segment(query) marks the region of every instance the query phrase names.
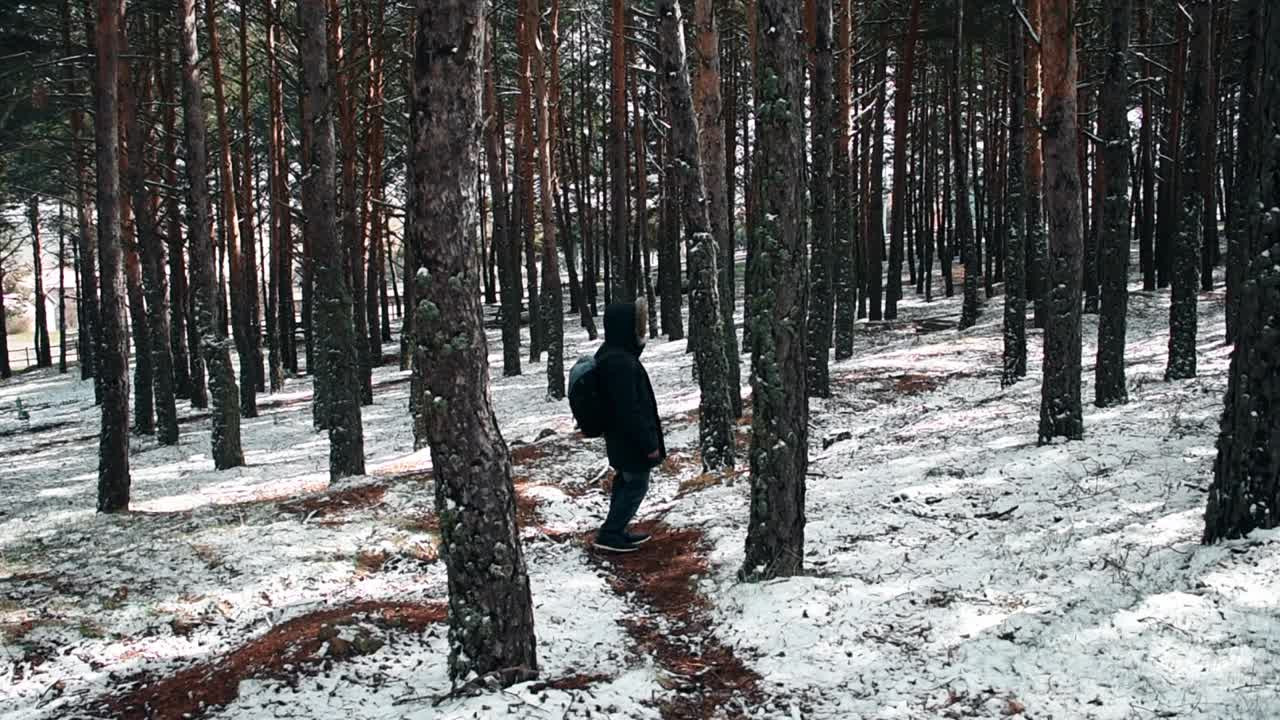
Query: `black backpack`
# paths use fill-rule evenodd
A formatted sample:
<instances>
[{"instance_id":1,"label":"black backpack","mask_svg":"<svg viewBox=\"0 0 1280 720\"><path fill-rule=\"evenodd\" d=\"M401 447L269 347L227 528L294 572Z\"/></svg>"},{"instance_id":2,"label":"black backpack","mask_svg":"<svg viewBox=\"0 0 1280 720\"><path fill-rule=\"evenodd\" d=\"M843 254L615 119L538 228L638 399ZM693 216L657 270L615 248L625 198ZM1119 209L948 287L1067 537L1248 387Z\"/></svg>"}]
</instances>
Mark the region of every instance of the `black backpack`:
<instances>
[{"instance_id":1,"label":"black backpack","mask_svg":"<svg viewBox=\"0 0 1280 720\"><path fill-rule=\"evenodd\" d=\"M579 358L570 371L568 393L570 408L579 428L585 437L592 438L601 437L607 428L608 418L608 406L595 359L590 356L584 356Z\"/></svg>"}]
</instances>

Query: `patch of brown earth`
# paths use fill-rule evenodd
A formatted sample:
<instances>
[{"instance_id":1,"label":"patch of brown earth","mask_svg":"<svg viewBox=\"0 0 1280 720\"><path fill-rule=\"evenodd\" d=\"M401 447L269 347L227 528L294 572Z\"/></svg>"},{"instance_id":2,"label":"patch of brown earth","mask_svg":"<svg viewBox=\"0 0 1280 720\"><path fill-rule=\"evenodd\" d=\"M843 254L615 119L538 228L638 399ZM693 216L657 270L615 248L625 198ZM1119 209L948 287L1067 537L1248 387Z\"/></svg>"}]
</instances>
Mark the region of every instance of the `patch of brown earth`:
<instances>
[{"instance_id":1,"label":"patch of brown earth","mask_svg":"<svg viewBox=\"0 0 1280 720\"><path fill-rule=\"evenodd\" d=\"M611 676L600 674L578 674L536 683L529 686L529 690L534 693L540 693L546 690L583 690L595 684L612 680Z\"/></svg>"},{"instance_id":2,"label":"patch of brown earth","mask_svg":"<svg viewBox=\"0 0 1280 720\"><path fill-rule=\"evenodd\" d=\"M326 662L320 651L325 643L330 643L330 660L344 656L338 649L335 627L360 621L386 628L396 628L415 634L446 619L446 604L387 603L370 601L316 612L293 619L276 626L260 637L224 656L159 678L142 675L135 676L126 682L136 687L125 692L100 699L87 711L115 718L160 720L197 718L236 699L241 681L247 678L287 677L301 667Z\"/></svg>"},{"instance_id":3,"label":"patch of brown earth","mask_svg":"<svg viewBox=\"0 0 1280 720\"><path fill-rule=\"evenodd\" d=\"M280 504L280 509L286 512L291 512L314 518L322 518L343 512L371 507L381 503L388 487L382 483L368 483L317 496Z\"/></svg>"},{"instance_id":4,"label":"patch of brown earth","mask_svg":"<svg viewBox=\"0 0 1280 720\"><path fill-rule=\"evenodd\" d=\"M708 570L702 533L697 529L650 527L639 526L654 537L636 553L617 555L596 554L597 562L611 572L610 583L616 592L630 597L647 610L623 623L639 648L652 656L665 674L661 684L674 692L656 703L665 720L703 720L719 713L731 718L747 717L747 711L763 701L762 678L715 637L708 600L696 590L694 579Z\"/></svg>"}]
</instances>

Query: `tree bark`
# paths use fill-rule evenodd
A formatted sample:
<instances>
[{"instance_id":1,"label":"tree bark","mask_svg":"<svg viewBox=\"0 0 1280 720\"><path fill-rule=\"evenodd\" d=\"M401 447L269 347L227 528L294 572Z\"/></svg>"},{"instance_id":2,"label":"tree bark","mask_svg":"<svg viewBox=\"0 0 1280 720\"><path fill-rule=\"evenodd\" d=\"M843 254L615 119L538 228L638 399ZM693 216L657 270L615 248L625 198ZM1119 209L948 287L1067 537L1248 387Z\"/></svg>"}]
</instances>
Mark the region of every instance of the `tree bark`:
<instances>
[{"instance_id":1,"label":"tree bark","mask_svg":"<svg viewBox=\"0 0 1280 720\"><path fill-rule=\"evenodd\" d=\"M916 47L920 21L921 0L912 0L906 36L904 42L902 63L895 75L894 118L894 155L890 226L889 283L886 293L885 317L890 320L897 319L897 303L902 297L903 248L906 216L907 155L908 146L907 134L912 97Z\"/></svg>"},{"instance_id":2,"label":"tree bark","mask_svg":"<svg viewBox=\"0 0 1280 720\"><path fill-rule=\"evenodd\" d=\"M537 154L542 233L542 296L540 317L547 354L547 397L552 400L562 400L565 394L564 349L564 297L560 277L560 267L557 251L558 229L555 214L555 189L557 185L553 172L553 146L554 131L552 127L544 57L541 48L545 47L537 20L540 16L538 0L525 0L531 10L529 16L532 20L527 27L531 43L537 141Z\"/></svg>"},{"instance_id":3,"label":"tree bark","mask_svg":"<svg viewBox=\"0 0 1280 720\"><path fill-rule=\"evenodd\" d=\"M1280 365L1275 349L1280 342L1280 275L1276 263L1280 249L1273 208L1280 204L1280 155L1275 144L1258 136L1247 138L1258 149L1257 161L1237 170L1258 173L1251 195L1259 202L1246 205L1245 230L1250 236L1251 266L1241 288L1235 350L1232 354L1212 484L1208 493L1203 540L1207 543L1246 537L1255 530L1280 526L1280 414ZM1246 83L1256 82L1256 127L1260 133L1280 126L1280 108L1274 99L1280 95L1280 8L1269 2L1257 2L1246 7L1250 25L1249 72L1260 72L1260 79L1246 75ZM1249 150L1241 144L1242 154Z\"/></svg>"},{"instance_id":4,"label":"tree bark","mask_svg":"<svg viewBox=\"0 0 1280 720\"><path fill-rule=\"evenodd\" d=\"M636 281L628 267L628 236L627 189L628 185L626 131L626 40L625 29L626 13L625 0L612 0L611 85L610 113L611 117L611 180L612 230L610 238L610 255L613 302L631 302L637 295Z\"/></svg>"},{"instance_id":5,"label":"tree bark","mask_svg":"<svg viewBox=\"0 0 1280 720\"><path fill-rule=\"evenodd\" d=\"M956 36L951 59L950 118L951 142L955 166L956 234L964 267L963 304L959 328L963 330L975 325L980 315L979 280L981 265L970 207L970 192L968 168L968 152L962 131L961 76L962 62L966 61L963 34L963 23L965 0L959 0L957 4L956 23Z\"/></svg>"},{"instance_id":6,"label":"tree bark","mask_svg":"<svg viewBox=\"0 0 1280 720\"><path fill-rule=\"evenodd\" d=\"M755 580L797 575L803 571L806 478L808 442L808 401L805 389L806 336L805 323L807 276L804 258L801 169L803 165L803 60L801 52L801 8L791 0L756 0L760 55L757 64L760 197L760 214L756 227L752 299L753 401L750 516L741 578Z\"/></svg>"},{"instance_id":7,"label":"tree bark","mask_svg":"<svg viewBox=\"0 0 1280 720\"><path fill-rule=\"evenodd\" d=\"M77 274L77 307L81 322L78 327L78 352L81 380L95 378L95 357L97 330L99 324L97 270L95 233L90 215L89 183L87 153L83 147L83 113L79 103L71 103L69 122L71 137L71 164L74 175L74 191L78 239L72 244L77 248L79 270ZM62 38L65 52L69 57L73 52L71 30L71 0L64 0L62 15ZM69 92L81 88L79 77L73 64L68 63L63 71ZM95 401L101 402L101 386L95 379ZM1 360L4 365L4 377L9 377L7 352ZM90 44L93 33L86 30Z\"/></svg>"},{"instance_id":8,"label":"tree bark","mask_svg":"<svg viewBox=\"0 0 1280 720\"><path fill-rule=\"evenodd\" d=\"M246 286L241 247L242 236L231 152L232 139L227 118L219 36L217 26L217 3L207 0L204 5L210 52L209 59L212 70L212 82L219 140L218 172L222 195L222 226L225 237L225 251L228 267L227 272L231 295L230 308L232 331L239 362L239 408L243 418L257 417L255 388L257 381L250 332L247 300L249 290Z\"/></svg>"},{"instance_id":9,"label":"tree bark","mask_svg":"<svg viewBox=\"0 0 1280 720\"><path fill-rule=\"evenodd\" d=\"M240 53L240 89L241 131L240 190L237 196L240 202L241 265L243 274L245 329L254 389L258 392L266 392L262 352L262 325L258 278L258 253L254 223L256 211L254 197L255 182L254 163L252 148L252 109L250 105L250 89L247 22L248 13L242 5L239 14ZM245 378L241 381L247 384L249 380Z\"/></svg>"},{"instance_id":10,"label":"tree bark","mask_svg":"<svg viewBox=\"0 0 1280 720\"><path fill-rule=\"evenodd\" d=\"M1046 319L1039 442L1045 444L1058 437L1079 441L1083 435L1081 396L1081 334L1083 223L1077 144L1076 52L1073 26L1075 18L1072 0L1044 0L1042 33L1044 106L1043 136L1045 159L1046 204L1049 218L1049 310Z\"/></svg>"},{"instance_id":11,"label":"tree bark","mask_svg":"<svg viewBox=\"0 0 1280 720\"><path fill-rule=\"evenodd\" d=\"M119 70L119 46L124 0L98 0L96 34L95 138L97 166L98 249L101 254L101 308L96 367L102 391L97 510L101 512L127 511L130 497L128 348L124 325L125 293L122 260L118 102Z\"/></svg>"},{"instance_id":12,"label":"tree bark","mask_svg":"<svg viewBox=\"0 0 1280 720\"><path fill-rule=\"evenodd\" d=\"M853 222L854 190L851 161L852 133L851 121L852 103L852 69L853 59L852 34L853 0L836 0L838 23L835 86L837 100L835 126L836 141L833 153L833 189L835 200L833 229L834 237L833 246L836 258L834 267L835 299L834 343L836 361L852 358L854 329L858 296L857 271L855 260L855 226Z\"/></svg>"},{"instance_id":13,"label":"tree bark","mask_svg":"<svg viewBox=\"0 0 1280 720\"><path fill-rule=\"evenodd\" d=\"M833 124L833 88L832 7L831 0L814 0L814 57L810 84L812 115L811 126L812 165L810 169L810 197L812 212L809 276L807 390L811 397L827 397L831 395L829 363L833 331L834 298L832 284L835 260L833 240L832 187L832 145L830 135Z\"/></svg>"},{"instance_id":14,"label":"tree bark","mask_svg":"<svg viewBox=\"0 0 1280 720\"><path fill-rule=\"evenodd\" d=\"M1140 260L1144 291L1154 291L1157 287L1155 233L1156 203L1155 180L1155 147L1154 136L1155 122L1153 96L1150 81L1142 85L1142 123L1140 131L1140 152L1142 167L1142 217L1140 225ZM1141 0L1142 9L1139 14L1140 35L1144 44L1151 44L1151 0ZM1142 73L1145 78L1154 78L1154 67L1149 58L1144 60Z\"/></svg>"},{"instance_id":15,"label":"tree bark","mask_svg":"<svg viewBox=\"0 0 1280 720\"><path fill-rule=\"evenodd\" d=\"M1041 43L1026 43L1027 101L1027 149L1028 155L1027 208L1028 287L1034 306L1034 327L1045 328L1049 310L1048 241L1045 224L1044 189L1045 175L1041 127L1042 122L1041 103ZM1041 4L1047 0L1026 0L1027 14L1032 28L1043 37L1041 18Z\"/></svg>"},{"instance_id":16,"label":"tree bark","mask_svg":"<svg viewBox=\"0 0 1280 720\"><path fill-rule=\"evenodd\" d=\"M699 438L704 470L716 471L732 468L734 455L733 410L729 392L729 368L725 357L724 318L719 306L717 257L721 252L708 218L709 202L703 186L703 179L716 173L704 173L699 153L698 130L686 61L683 20L677 0L658 0L655 7L658 15L660 56L659 71L669 103L671 154L670 161L680 193L685 245L693 275L690 293L690 324L698 327L694 343L695 361L700 389Z\"/></svg>"},{"instance_id":17,"label":"tree bark","mask_svg":"<svg viewBox=\"0 0 1280 720\"><path fill-rule=\"evenodd\" d=\"M1192 49L1188 87L1190 94L1187 110L1187 121L1182 124L1182 147L1179 191L1182 214L1172 253L1169 355L1165 376L1167 380L1188 379L1197 375L1197 356L1196 345L1198 326L1197 298L1204 201L1201 179L1203 173L1211 173L1207 155L1208 134L1212 132L1210 81L1212 50L1211 22L1213 7L1210 0L1195 0L1192 7L1194 21L1191 25L1189 39Z\"/></svg>"},{"instance_id":18,"label":"tree bark","mask_svg":"<svg viewBox=\"0 0 1280 720\"><path fill-rule=\"evenodd\" d=\"M456 685L473 676L495 675L502 685L524 680L537 671L532 604L516 519L510 459L489 399L487 348L476 287L479 269L474 261L479 215L475 194L477 185L482 62L485 53L485 0L419 0L414 103L418 106L420 123L411 151L416 155L412 191L417 197L410 238L420 259L415 373L422 373L420 410L425 416L425 436L416 440L430 444L450 596L450 675Z\"/></svg>"},{"instance_id":19,"label":"tree bark","mask_svg":"<svg viewBox=\"0 0 1280 720\"><path fill-rule=\"evenodd\" d=\"M186 150L185 164L188 177L188 229L193 316L207 370L212 409L212 453L216 469L220 470L243 465L237 387L224 330L217 321L217 289L212 238L210 234L210 200L207 185L206 133L199 66L201 60L197 40L195 0L182 0L178 18L181 29L181 47Z\"/></svg>"},{"instance_id":20,"label":"tree bark","mask_svg":"<svg viewBox=\"0 0 1280 720\"><path fill-rule=\"evenodd\" d=\"M884 276L884 245L885 237L883 204L885 116L887 97L887 67L888 61L887 24L881 24L877 47L880 56L876 63L875 76L876 95L869 166L869 196L864 202L866 277L870 321L879 321L883 319Z\"/></svg>"},{"instance_id":21,"label":"tree bark","mask_svg":"<svg viewBox=\"0 0 1280 720\"><path fill-rule=\"evenodd\" d=\"M484 100L484 109L486 116L484 137L488 176L490 182L494 220L492 241L497 248L501 301L502 334L504 375L509 377L521 374L520 332L521 298L518 234L514 229L509 201L507 170L505 155L505 116L502 101L496 90L497 67L493 49L497 35L492 33L486 46Z\"/></svg>"},{"instance_id":22,"label":"tree bark","mask_svg":"<svg viewBox=\"0 0 1280 720\"><path fill-rule=\"evenodd\" d=\"M1026 263L1026 188L1027 184L1025 63L1025 30L1017 14L1023 7L1021 0L1015 0L1010 49L1008 91L1010 96L1008 164L1007 168L1009 232L1005 248L1005 280L1004 333L1002 386L1008 387L1026 376L1027 368L1026 320L1027 302Z\"/></svg>"},{"instance_id":23,"label":"tree bark","mask_svg":"<svg viewBox=\"0 0 1280 720\"><path fill-rule=\"evenodd\" d=\"M300 50L303 67L303 88L306 98L304 122L311 127L312 146L304 186L304 211L308 219L305 230L310 236L316 297L317 301L313 311L318 331L316 353L324 357L315 378L315 383L325 385L327 427L330 443L330 479L365 474L364 449L361 410L361 385L358 348L366 345L353 327L352 295L344 279L345 269L343 246L339 239L336 223L334 110L326 52L328 39L325 0L303 0L298 4L302 34Z\"/></svg>"},{"instance_id":24,"label":"tree bark","mask_svg":"<svg viewBox=\"0 0 1280 720\"><path fill-rule=\"evenodd\" d=\"M1100 94L1100 135L1106 143L1100 150L1101 169L1105 184L1104 216L1100 236L1101 300L1095 382L1095 406L1106 407L1127 403L1125 348L1128 301L1128 279L1130 248L1129 193L1130 171L1129 162L1131 146L1128 113L1129 86L1128 57L1132 10L1132 0L1108 0L1106 8L1108 26L1106 79Z\"/></svg>"},{"instance_id":25,"label":"tree bark","mask_svg":"<svg viewBox=\"0 0 1280 720\"><path fill-rule=\"evenodd\" d=\"M67 334L68 328L66 318L66 285L65 280L66 250L65 214L64 202L58 200L59 214L58 232L59 236L58 269L59 282L58 299L58 325L60 337L59 374L67 374Z\"/></svg>"},{"instance_id":26,"label":"tree bark","mask_svg":"<svg viewBox=\"0 0 1280 720\"><path fill-rule=\"evenodd\" d=\"M718 248L718 269L719 306L723 321L724 356L727 362L726 386L734 416L739 417L742 413L740 356L735 327L735 305L733 288L736 278L731 198L726 147L726 111L721 90L722 80L720 63L721 47L720 35L712 0L696 0L693 19L694 59L692 77L693 104L697 114L700 146L703 160L703 172L711 231Z\"/></svg>"},{"instance_id":27,"label":"tree bark","mask_svg":"<svg viewBox=\"0 0 1280 720\"><path fill-rule=\"evenodd\" d=\"M51 342L48 327L43 278L43 255L40 234L39 195L32 195L29 200L28 216L32 233L33 253L33 306L35 313L35 336L37 367L52 367Z\"/></svg>"},{"instance_id":28,"label":"tree bark","mask_svg":"<svg viewBox=\"0 0 1280 720\"><path fill-rule=\"evenodd\" d=\"M166 278L165 243L158 230L155 214L156 206L145 182L149 171L145 149L149 142L151 120L138 117L150 97L151 69L143 63L136 66L139 102L136 111L127 114L129 184L132 198L137 246L141 255L146 334L137 336L136 351L139 356L150 353L157 439L163 445L177 445L179 432L175 397L172 350L171 346L168 290ZM149 341L149 347L142 346L144 337Z\"/></svg>"},{"instance_id":29,"label":"tree bark","mask_svg":"<svg viewBox=\"0 0 1280 720\"><path fill-rule=\"evenodd\" d=\"M1179 187L1182 181L1182 154L1184 142L1184 112L1188 34L1187 21L1180 11L1176 15L1177 37L1167 103L1169 117L1164 132L1164 150L1161 155L1159 210L1156 247L1157 284L1161 289L1170 286L1181 220L1184 209L1180 207L1181 196Z\"/></svg>"},{"instance_id":30,"label":"tree bark","mask_svg":"<svg viewBox=\"0 0 1280 720\"><path fill-rule=\"evenodd\" d=\"M540 362L544 348L544 344L540 285L538 273L535 230L539 208L535 192L535 175L537 171L537 142L533 116L534 106L532 78L534 71L533 59L539 19L535 9L531 8L527 0L521 0L519 17L517 21L518 85L516 124L517 185L519 196L517 220L520 224L526 278L527 304L529 319L530 350L529 357L531 363Z\"/></svg>"},{"instance_id":31,"label":"tree bark","mask_svg":"<svg viewBox=\"0 0 1280 720\"><path fill-rule=\"evenodd\" d=\"M1252 240L1255 209L1258 205L1260 160L1265 129L1258 118L1261 107L1261 73L1263 40L1261 30L1263 12L1260 0L1249 0L1245 8L1246 25L1250 30L1242 71L1239 110L1237 149L1239 167L1234 178L1228 237L1226 298L1226 338L1229 343L1235 341L1238 335L1242 291L1247 278L1248 266L1253 254Z\"/></svg>"}]
</instances>

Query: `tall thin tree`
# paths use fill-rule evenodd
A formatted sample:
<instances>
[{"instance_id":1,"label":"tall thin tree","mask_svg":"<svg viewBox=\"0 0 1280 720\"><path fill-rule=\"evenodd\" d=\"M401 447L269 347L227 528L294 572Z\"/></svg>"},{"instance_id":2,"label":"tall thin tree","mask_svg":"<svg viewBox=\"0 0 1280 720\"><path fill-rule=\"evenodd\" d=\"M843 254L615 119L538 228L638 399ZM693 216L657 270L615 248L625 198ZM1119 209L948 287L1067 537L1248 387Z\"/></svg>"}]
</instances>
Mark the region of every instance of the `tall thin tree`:
<instances>
[{"instance_id":1,"label":"tall thin tree","mask_svg":"<svg viewBox=\"0 0 1280 720\"><path fill-rule=\"evenodd\" d=\"M834 295L832 286L836 260L833 236L832 191L833 145L830 139L834 110L833 77L832 0L814 0L814 47L810 87L812 110L811 132L812 164L810 170L810 201L813 216L809 274L810 279L808 323L807 391L813 397L827 397L831 395L829 362L833 331Z\"/></svg>"},{"instance_id":2,"label":"tall thin tree","mask_svg":"<svg viewBox=\"0 0 1280 720\"><path fill-rule=\"evenodd\" d=\"M1026 190L1027 156L1025 151L1026 133L1025 55L1024 48L1026 35L1020 15L1023 11L1021 0L1014 0L1009 58L1009 140L1007 169L1009 232L1005 247L1005 268L1006 272L1004 316L1004 333L1002 385L1007 386L1026 376L1027 368L1026 317L1027 303L1026 260Z\"/></svg>"}]
</instances>

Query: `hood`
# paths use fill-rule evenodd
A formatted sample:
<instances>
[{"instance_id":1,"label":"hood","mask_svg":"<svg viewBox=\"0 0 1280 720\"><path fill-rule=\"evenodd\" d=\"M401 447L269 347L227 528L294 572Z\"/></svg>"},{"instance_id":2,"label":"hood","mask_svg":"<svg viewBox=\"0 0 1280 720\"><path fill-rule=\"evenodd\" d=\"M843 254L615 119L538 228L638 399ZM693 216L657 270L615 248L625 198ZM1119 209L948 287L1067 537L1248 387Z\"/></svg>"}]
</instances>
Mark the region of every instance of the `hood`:
<instances>
[{"instance_id":1,"label":"hood","mask_svg":"<svg viewBox=\"0 0 1280 720\"><path fill-rule=\"evenodd\" d=\"M643 348L637 336L637 319L638 309L635 303L612 303L605 308L604 319L605 345L625 350L637 356L642 352Z\"/></svg>"}]
</instances>

